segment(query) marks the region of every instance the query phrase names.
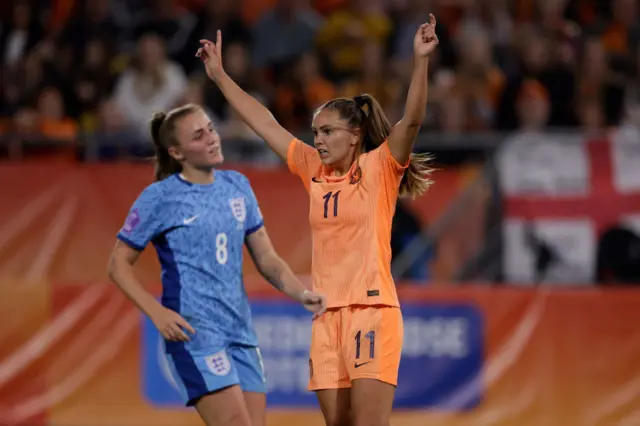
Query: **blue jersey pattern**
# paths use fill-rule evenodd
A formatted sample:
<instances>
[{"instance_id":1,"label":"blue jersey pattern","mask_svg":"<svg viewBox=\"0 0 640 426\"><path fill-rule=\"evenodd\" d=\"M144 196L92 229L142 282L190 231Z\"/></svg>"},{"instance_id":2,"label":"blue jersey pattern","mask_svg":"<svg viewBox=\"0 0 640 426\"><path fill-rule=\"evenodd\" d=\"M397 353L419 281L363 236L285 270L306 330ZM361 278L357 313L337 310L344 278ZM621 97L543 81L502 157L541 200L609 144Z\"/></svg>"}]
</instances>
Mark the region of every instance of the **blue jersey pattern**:
<instances>
[{"instance_id":1,"label":"blue jersey pattern","mask_svg":"<svg viewBox=\"0 0 640 426\"><path fill-rule=\"evenodd\" d=\"M257 339L252 327L250 308L242 277L243 249L245 237L264 226L256 198L247 178L236 171L215 171L214 183L206 185L191 184L177 174L148 186L134 203L123 227L118 234L118 238L137 250L143 250L150 241L154 244L161 266L163 290L162 304L182 315L197 330L190 342L166 342L167 353L196 352L224 348L231 344L257 346Z\"/></svg>"}]
</instances>

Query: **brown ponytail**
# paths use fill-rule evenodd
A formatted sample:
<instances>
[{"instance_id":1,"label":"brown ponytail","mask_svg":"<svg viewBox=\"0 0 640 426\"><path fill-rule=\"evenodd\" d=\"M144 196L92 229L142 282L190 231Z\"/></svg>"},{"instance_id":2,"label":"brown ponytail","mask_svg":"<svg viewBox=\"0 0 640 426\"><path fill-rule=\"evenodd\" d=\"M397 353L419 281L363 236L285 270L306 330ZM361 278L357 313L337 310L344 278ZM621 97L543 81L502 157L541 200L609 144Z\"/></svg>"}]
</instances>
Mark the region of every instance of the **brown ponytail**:
<instances>
[{"instance_id":1,"label":"brown ponytail","mask_svg":"<svg viewBox=\"0 0 640 426\"><path fill-rule=\"evenodd\" d=\"M362 129L363 133L362 151L367 152L377 148L391 135L391 126L381 106L375 98L368 94L362 94L352 99L346 98L337 98L326 103L320 109L326 108L335 110L339 113L341 118L347 120L352 127ZM430 165L433 158L430 154L411 154L408 168L405 173L400 185L400 196L409 196L414 198L424 193L432 183L430 176L433 170Z\"/></svg>"},{"instance_id":2,"label":"brown ponytail","mask_svg":"<svg viewBox=\"0 0 640 426\"><path fill-rule=\"evenodd\" d=\"M172 110L166 114L162 112L155 113L150 122L150 131L156 152L154 157L155 165L154 175L156 181L162 180L176 173L180 173L182 169L181 163L171 156L168 150L169 147L178 145L178 141L175 132L175 128L178 121L187 115L200 109L200 107L194 104L188 104Z\"/></svg>"}]
</instances>

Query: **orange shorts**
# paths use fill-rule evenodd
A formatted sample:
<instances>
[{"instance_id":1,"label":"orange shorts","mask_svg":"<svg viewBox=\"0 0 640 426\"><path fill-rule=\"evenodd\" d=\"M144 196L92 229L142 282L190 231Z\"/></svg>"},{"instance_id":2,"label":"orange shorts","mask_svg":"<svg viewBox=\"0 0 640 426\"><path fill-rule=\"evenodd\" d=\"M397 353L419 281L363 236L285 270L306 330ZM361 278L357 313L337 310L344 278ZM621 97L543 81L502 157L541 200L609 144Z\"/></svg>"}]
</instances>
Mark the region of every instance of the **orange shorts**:
<instances>
[{"instance_id":1,"label":"orange shorts","mask_svg":"<svg viewBox=\"0 0 640 426\"><path fill-rule=\"evenodd\" d=\"M376 379L396 386L403 340L403 323L401 311L398 307L378 306L351 306L329 310L313 322L309 365L310 373L309 390L349 388L353 379L368 378Z\"/></svg>"}]
</instances>

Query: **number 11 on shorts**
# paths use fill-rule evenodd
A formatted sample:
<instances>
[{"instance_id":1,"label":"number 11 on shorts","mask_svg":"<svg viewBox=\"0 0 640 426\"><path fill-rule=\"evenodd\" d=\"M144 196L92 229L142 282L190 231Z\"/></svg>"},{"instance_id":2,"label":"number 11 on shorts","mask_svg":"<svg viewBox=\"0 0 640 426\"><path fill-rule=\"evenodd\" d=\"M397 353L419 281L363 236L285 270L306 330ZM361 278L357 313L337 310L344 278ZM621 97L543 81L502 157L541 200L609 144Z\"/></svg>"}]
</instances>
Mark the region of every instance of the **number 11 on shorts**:
<instances>
[{"instance_id":1,"label":"number 11 on shorts","mask_svg":"<svg viewBox=\"0 0 640 426\"><path fill-rule=\"evenodd\" d=\"M354 367L357 368L363 365L370 363L374 359L375 353L375 331L370 331L364 335L364 339L369 341L369 361L359 363L358 360L360 359L361 351L362 331L358 331L355 336L356 350L356 361Z\"/></svg>"}]
</instances>

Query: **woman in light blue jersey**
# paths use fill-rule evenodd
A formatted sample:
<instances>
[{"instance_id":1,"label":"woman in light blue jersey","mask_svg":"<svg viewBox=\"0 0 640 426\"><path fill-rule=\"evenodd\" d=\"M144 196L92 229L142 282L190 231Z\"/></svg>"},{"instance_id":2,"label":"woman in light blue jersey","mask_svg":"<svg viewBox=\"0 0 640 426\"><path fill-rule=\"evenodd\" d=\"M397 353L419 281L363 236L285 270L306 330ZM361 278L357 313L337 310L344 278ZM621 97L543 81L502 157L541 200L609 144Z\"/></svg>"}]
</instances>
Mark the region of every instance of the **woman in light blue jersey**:
<instances>
[{"instance_id":1,"label":"woman in light blue jersey","mask_svg":"<svg viewBox=\"0 0 640 426\"><path fill-rule=\"evenodd\" d=\"M134 203L120 232L109 263L109 276L118 286L152 321L164 338L167 360L186 404L195 408L207 425L265 426L266 387L262 362L251 320L249 303L242 281L242 250L245 243L261 275L276 288L299 302L317 316L325 310L325 297L305 289L274 249L265 228L257 201L247 178L236 171L213 170L223 160L220 139L211 122L200 106L189 104L163 114L156 114L151 123L151 132L156 148L156 182L147 187ZM163 297L160 304L135 278L133 267L140 254L150 242L154 245L162 270Z\"/></svg>"}]
</instances>

